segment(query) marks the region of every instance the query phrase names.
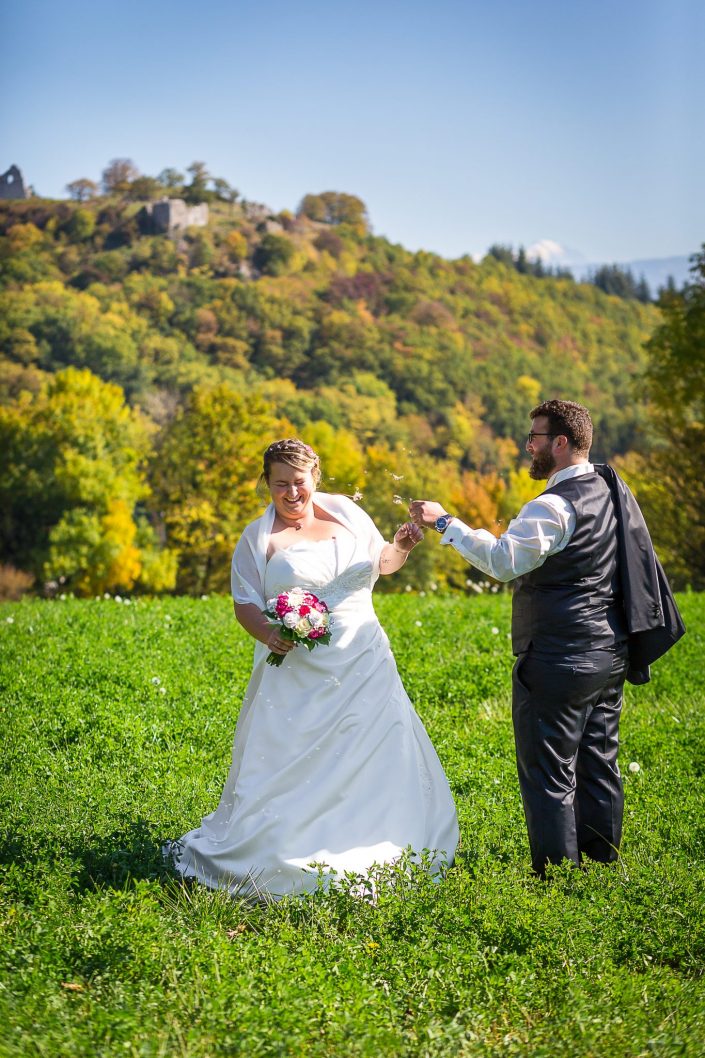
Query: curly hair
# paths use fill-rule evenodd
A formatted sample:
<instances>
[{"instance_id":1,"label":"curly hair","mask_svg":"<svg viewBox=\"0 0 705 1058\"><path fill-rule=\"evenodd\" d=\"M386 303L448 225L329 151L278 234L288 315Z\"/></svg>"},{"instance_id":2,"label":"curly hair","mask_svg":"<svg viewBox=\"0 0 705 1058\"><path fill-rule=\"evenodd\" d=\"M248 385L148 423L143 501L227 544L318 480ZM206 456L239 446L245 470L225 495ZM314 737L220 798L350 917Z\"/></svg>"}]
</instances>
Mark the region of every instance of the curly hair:
<instances>
[{"instance_id":1,"label":"curly hair","mask_svg":"<svg viewBox=\"0 0 705 1058\"><path fill-rule=\"evenodd\" d=\"M321 479L320 460L313 448L297 438L290 438L280 440L269 445L263 456L263 477L265 481L269 481L272 465L277 462L284 463L296 469L304 471L310 470L315 484L319 484Z\"/></svg>"},{"instance_id":2,"label":"curly hair","mask_svg":"<svg viewBox=\"0 0 705 1058\"><path fill-rule=\"evenodd\" d=\"M587 408L576 402L555 399L545 401L533 409L530 413L531 420L540 416L547 417L550 431L557 435L564 434L579 455L587 455L592 444L593 426L590 414Z\"/></svg>"}]
</instances>

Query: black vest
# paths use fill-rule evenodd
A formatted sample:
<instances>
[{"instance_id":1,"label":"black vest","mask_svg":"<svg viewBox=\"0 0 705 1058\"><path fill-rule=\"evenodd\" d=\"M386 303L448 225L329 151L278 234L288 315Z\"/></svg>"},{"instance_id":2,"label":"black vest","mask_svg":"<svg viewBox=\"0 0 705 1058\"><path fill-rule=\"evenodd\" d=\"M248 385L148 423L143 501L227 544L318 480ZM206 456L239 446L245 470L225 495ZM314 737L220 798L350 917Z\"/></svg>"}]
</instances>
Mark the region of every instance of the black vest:
<instances>
[{"instance_id":1,"label":"black vest","mask_svg":"<svg viewBox=\"0 0 705 1058\"><path fill-rule=\"evenodd\" d=\"M512 644L514 655L531 649L559 654L611 648L627 639L627 633L617 567L618 543L617 522L610 488L600 475L593 472L561 481L542 494L554 493L569 501L576 513L576 526L569 544L561 551L548 557L543 565L514 581L512 617Z\"/></svg>"}]
</instances>

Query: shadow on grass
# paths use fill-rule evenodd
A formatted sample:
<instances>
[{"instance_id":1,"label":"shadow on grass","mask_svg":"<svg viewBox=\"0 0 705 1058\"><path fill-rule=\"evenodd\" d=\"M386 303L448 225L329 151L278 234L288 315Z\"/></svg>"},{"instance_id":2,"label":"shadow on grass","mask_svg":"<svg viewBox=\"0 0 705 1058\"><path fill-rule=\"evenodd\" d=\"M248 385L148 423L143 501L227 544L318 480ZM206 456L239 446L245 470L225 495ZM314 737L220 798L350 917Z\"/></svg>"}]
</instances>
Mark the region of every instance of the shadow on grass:
<instances>
[{"instance_id":1,"label":"shadow on grass","mask_svg":"<svg viewBox=\"0 0 705 1058\"><path fill-rule=\"evenodd\" d=\"M24 870L35 868L51 868L61 865L68 867L72 877L70 888L76 892L94 891L105 887L122 889L135 880L156 880L165 882L176 877L175 872L162 858L161 847L165 840L163 827L143 819L126 823L108 834L95 834L80 841L62 840L55 842L45 838L43 842L35 837L14 836L0 840L0 865L16 865Z\"/></svg>"}]
</instances>

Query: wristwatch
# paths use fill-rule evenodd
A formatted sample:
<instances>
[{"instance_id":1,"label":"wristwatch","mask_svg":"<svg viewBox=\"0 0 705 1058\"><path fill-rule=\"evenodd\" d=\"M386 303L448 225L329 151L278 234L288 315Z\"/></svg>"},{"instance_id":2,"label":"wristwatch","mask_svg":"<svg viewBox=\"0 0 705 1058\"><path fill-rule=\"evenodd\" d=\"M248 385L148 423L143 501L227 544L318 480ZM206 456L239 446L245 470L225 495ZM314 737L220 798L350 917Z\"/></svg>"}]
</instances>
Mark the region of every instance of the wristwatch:
<instances>
[{"instance_id":1,"label":"wristwatch","mask_svg":"<svg viewBox=\"0 0 705 1058\"><path fill-rule=\"evenodd\" d=\"M444 514L435 520L434 527L438 533L444 533L449 524L453 520L454 516L450 514Z\"/></svg>"}]
</instances>

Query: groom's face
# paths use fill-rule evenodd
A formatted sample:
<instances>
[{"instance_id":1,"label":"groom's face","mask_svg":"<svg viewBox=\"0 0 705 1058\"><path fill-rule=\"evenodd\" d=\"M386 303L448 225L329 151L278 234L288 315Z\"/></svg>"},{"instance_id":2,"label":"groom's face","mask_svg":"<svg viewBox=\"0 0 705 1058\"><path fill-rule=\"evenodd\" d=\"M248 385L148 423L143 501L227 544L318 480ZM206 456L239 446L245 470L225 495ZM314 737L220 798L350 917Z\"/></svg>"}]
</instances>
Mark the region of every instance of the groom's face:
<instances>
[{"instance_id":1,"label":"groom's face","mask_svg":"<svg viewBox=\"0 0 705 1058\"><path fill-rule=\"evenodd\" d=\"M541 415L532 421L531 433L525 448L532 458L529 472L531 479L542 480L549 478L556 468L556 462L553 453L553 444L554 438L550 434L549 419Z\"/></svg>"}]
</instances>

